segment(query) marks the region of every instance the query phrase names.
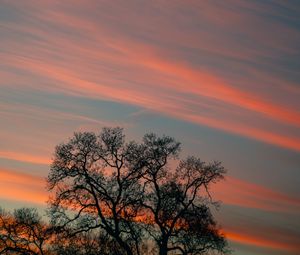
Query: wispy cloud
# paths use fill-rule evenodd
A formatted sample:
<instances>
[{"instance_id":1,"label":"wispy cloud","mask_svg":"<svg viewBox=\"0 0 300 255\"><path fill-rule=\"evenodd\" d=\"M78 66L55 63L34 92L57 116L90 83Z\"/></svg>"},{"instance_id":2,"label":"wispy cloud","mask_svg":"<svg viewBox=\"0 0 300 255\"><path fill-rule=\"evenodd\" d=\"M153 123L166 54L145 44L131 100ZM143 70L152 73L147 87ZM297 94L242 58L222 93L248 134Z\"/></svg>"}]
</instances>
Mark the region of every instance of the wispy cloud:
<instances>
[{"instance_id":1,"label":"wispy cloud","mask_svg":"<svg viewBox=\"0 0 300 255\"><path fill-rule=\"evenodd\" d=\"M225 204L229 204L243 207L254 208L267 211L274 212L287 212L296 214L300 209L300 200L297 196L293 197L287 194L256 184L232 177L227 177L224 182L219 183L215 185L212 191L213 196L224 202Z\"/></svg>"},{"instance_id":2,"label":"wispy cloud","mask_svg":"<svg viewBox=\"0 0 300 255\"><path fill-rule=\"evenodd\" d=\"M0 158L2 158L14 160L31 163L36 164L41 164L50 165L51 161L49 158L45 157L41 157L28 154L15 152L11 151L0 151Z\"/></svg>"},{"instance_id":3,"label":"wispy cloud","mask_svg":"<svg viewBox=\"0 0 300 255\"><path fill-rule=\"evenodd\" d=\"M228 58L235 58L234 67L242 60L246 77L261 75L259 69L245 65L245 61L257 61L252 57L250 49L245 57L240 49L221 49L215 45L213 49L209 41L203 40L208 32L202 27L194 31L196 35L180 38L180 32L162 18L162 29L157 28L157 33L169 29L172 42L164 37L160 41L157 34L149 34L151 17L145 24L134 24L135 18L142 21L143 17L136 15L117 27L115 15L125 20L124 15L132 16L131 10L107 2L100 7L104 10L114 5L114 15L103 14L96 18L97 11L90 18L85 18L86 12L82 11L82 16L78 16L76 11L63 4L49 5L38 12L28 8L23 10L25 23L4 22L4 31L13 31L16 37L26 35L27 44L15 41L11 44L11 38L7 39L5 50L0 53L6 65L3 84L13 85L18 79L10 77L15 70L26 74L28 88L62 93L90 98L111 100L135 105L173 117L259 140L267 143L298 151L300 150L299 130L300 124L300 107L296 101L293 102L294 108L285 103L286 91L281 101L262 91L268 90L281 91L275 84L271 74L264 71L264 84L256 84L257 80L253 79L253 89L248 85L252 80L247 81L240 76L238 81L223 75L224 71L202 65L200 49L205 56L213 51L221 56L222 61ZM205 15L201 18L213 27L218 27L227 30L233 23L242 19L234 10L223 8L228 21L223 24L217 17L212 15L215 5L196 5L201 14L206 7ZM285 52L294 47L287 47L288 42L282 41L275 45L261 33L250 31L254 41L263 41L274 48ZM191 42L196 53L200 54L196 64L193 57L188 60L182 51L191 52ZM291 81L281 77L282 84L298 90ZM178 26L188 23L192 20L179 16ZM90 10L91 6L77 3L75 7ZM158 5L153 9L164 15L165 10ZM282 27L283 30L288 29L287 33L296 33L293 29ZM178 15L176 2L173 15ZM243 32L237 27L235 32L239 34ZM44 3L39 3L36 8L42 8ZM262 52L266 53L264 46L257 54ZM95 10L100 6L93 3ZM120 30L123 25L126 32ZM142 40L144 35L149 40ZM49 27L45 33L44 26ZM170 44L169 50L165 43ZM257 91L258 86L263 88ZM196 4L192 0L191 5ZM270 24L266 24L266 30Z\"/></svg>"},{"instance_id":4,"label":"wispy cloud","mask_svg":"<svg viewBox=\"0 0 300 255\"><path fill-rule=\"evenodd\" d=\"M0 168L0 198L4 199L9 200L24 202L39 204L44 205L48 198L45 187L45 182L44 178L39 177L28 174L17 172L10 170Z\"/></svg>"},{"instance_id":5,"label":"wispy cloud","mask_svg":"<svg viewBox=\"0 0 300 255\"><path fill-rule=\"evenodd\" d=\"M253 246L263 248L267 248L278 251L282 251L293 252L293 254L298 251L299 247L300 246L296 244L298 243L292 243L292 244L277 240L275 241L270 238L263 238L259 236L257 236L241 233L243 232L237 233L239 232L229 232L229 231L225 233L226 237L233 242L236 242L245 245Z\"/></svg>"}]
</instances>

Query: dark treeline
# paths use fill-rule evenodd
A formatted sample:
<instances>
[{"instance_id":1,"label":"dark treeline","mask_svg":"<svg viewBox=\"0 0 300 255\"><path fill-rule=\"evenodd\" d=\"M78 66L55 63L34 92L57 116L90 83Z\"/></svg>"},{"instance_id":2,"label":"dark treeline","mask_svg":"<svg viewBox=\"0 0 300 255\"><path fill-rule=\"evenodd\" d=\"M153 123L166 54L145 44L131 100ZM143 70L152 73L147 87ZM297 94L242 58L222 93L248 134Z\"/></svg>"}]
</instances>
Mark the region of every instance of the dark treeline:
<instances>
[{"instance_id":1,"label":"dark treeline","mask_svg":"<svg viewBox=\"0 0 300 255\"><path fill-rule=\"evenodd\" d=\"M227 243L211 213L210 206L216 206L209 193L210 185L224 178L225 170L219 162L206 163L194 156L179 160L180 143L168 136L159 137L154 134L146 134L140 143L134 141L126 142L122 128L103 128L99 135L90 132L76 133L68 142L57 145L47 181L47 187L50 193L47 212L48 220L44 222L35 208L24 208L16 210L13 213L0 209L0 254L54 254L74 254L133 255L150 254L169 255L173 254L184 255L228 253Z\"/></svg>"}]
</instances>

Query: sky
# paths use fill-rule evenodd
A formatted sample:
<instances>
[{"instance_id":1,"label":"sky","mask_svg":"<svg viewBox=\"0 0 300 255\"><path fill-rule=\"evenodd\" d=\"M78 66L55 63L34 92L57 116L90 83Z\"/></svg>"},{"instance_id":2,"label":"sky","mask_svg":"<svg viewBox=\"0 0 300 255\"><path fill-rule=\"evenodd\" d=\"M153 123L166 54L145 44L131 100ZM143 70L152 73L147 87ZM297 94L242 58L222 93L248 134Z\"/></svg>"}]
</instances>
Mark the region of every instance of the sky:
<instances>
[{"instance_id":1,"label":"sky","mask_svg":"<svg viewBox=\"0 0 300 255\"><path fill-rule=\"evenodd\" d=\"M145 133L151 132L173 136L183 144L182 156L195 155L206 161L219 160L228 171L226 179L212 187L213 198L222 202L219 210L213 211L227 237L234 255L298 255L300 250L300 20L300 2L296 0L287 1L189 0L98 0L67 0L63 1L49 0L0 0L0 205L8 209L30 206L45 208L48 195L45 186L45 179L48 173L55 146L71 137L74 131L90 131L99 132L103 126L123 126L128 139L140 140Z\"/></svg>"}]
</instances>

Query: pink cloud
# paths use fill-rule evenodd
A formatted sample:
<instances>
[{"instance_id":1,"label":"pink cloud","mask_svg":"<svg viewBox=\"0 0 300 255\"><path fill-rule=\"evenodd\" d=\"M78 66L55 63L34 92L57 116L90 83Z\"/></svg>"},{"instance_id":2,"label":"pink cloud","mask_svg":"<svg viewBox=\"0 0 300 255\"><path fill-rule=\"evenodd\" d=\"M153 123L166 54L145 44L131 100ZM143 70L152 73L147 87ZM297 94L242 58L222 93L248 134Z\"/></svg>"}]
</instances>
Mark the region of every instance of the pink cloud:
<instances>
[{"instance_id":1,"label":"pink cloud","mask_svg":"<svg viewBox=\"0 0 300 255\"><path fill-rule=\"evenodd\" d=\"M274 190L270 188L259 185L229 176L224 181L217 184L212 188L212 193L213 197L218 199L226 204L235 205L248 208L253 208L276 212L286 212L295 213L300 210L300 199L297 197L293 197L284 193Z\"/></svg>"},{"instance_id":2,"label":"pink cloud","mask_svg":"<svg viewBox=\"0 0 300 255\"><path fill-rule=\"evenodd\" d=\"M278 146L298 151L300 150L300 142L297 130L300 126L300 111L296 108L288 107L284 103L261 96L258 91L237 87L219 74L201 67L193 65L184 60L172 57L177 55L174 49L167 50L158 44L145 42L115 30L116 26L104 23L97 23L92 19L84 19L76 16L68 10L63 12L50 4L43 12L29 13L36 18L36 23L28 24L20 24L6 23L7 29L11 29L18 33L24 33L44 39L33 41L34 47L28 44L22 45L16 41L7 46L20 49L17 54L1 53L1 57L9 67L29 72L32 77L36 76L54 85L50 86L28 80L26 85L30 88L79 96L96 99L104 99L136 105L172 117L255 139ZM37 21L44 22L50 26L71 30L75 35L69 35L61 31L57 32L50 29L46 33ZM178 44L192 42L194 38L184 40L179 38L179 31L171 29L171 35L178 39ZM242 18L227 10L225 15L231 15L234 20ZM220 25L218 21L208 15L207 20L216 25ZM7 84L16 79L6 74L5 79ZM265 76L265 86L269 87L268 80L273 82L269 76ZM149 28L149 23L136 25L141 28ZM114 25L114 18L103 15L102 19L110 19ZM127 21L126 26L134 25L131 18ZM162 20L163 29L171 25ZM209 108L212 114L208 115L203 109ZM222 49L223 53L230 54L227 49ZM207 42L203 43L203 47L211 45ZM79 7L90 8L77 3ZM157 6L159 13L164 11ZM222 107L215 106L222 103ZM244 121L247 115L249 120ZM215 8L208 6L204 8Z\"/></svg>"}]
</instances>

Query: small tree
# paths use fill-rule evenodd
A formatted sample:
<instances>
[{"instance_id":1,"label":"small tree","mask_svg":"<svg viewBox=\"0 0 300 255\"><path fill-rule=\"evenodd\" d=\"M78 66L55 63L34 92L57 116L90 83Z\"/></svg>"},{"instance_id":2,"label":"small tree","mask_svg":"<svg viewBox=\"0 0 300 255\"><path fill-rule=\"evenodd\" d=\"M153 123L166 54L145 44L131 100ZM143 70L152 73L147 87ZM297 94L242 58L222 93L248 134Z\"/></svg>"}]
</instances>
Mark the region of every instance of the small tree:
<instances>
[{"instance_id":1,"label":"small tree","mask_svg":"<svg viewBox=\"0 0 300 255\"><path fill-rule=\"evenodd\" d=\"M63 232L56 230L49 225L42 221L36 209L32 208L22 208L16 210L12 213L0 209L0 254L9 255L76 255L120 255L124 254L117 242L108 235L102 232L92 230L87 232L83 232L76 235L68 235L69 231Z\"/></svg>"},{"instance_id":2,"label":"small tree","mask_svg":"<svg viewBox=\"0 0 300 255\"><path fill-rule=\"evenodd\" d=\"M124 253L129 255L136 254L142 254L145 246L144 238L153 240L160 255L173 254L201 254L211 251L224 252L226 247L225 238L220 234L209 208L213 202L209 195L209 188L211 184L223 179L225 171L219 162L207 164L199 159L192 157L179 161L178 167L174 169L170 166L178 162L180 144L172 138L167 136L159 137L153 134L145 135L142 143L130 142L126 144L122 128L104 128L98 136L91 132L77 133L67 142L56 147L55 156L48 178L49 189L53 192L53 196L50 200L50 213L52 224L68 236L75 236L82 233L94 230L102 231L108 235Z\"/></svg>"},{"instance_id":3,"label":"small tree","mask_svg":"<svg viewBox=\"0 0 300 255\"><path fill-rule=\"evenodd\" d=\"M38 214L36 209L32 208L23 208L15 210L13 214L7 212L0 208L0 254L14 254L43 255L47 254L47 243L49 243L51 231L46 224L42 222L41 218Z\"/></svg>"}]
</instances>

